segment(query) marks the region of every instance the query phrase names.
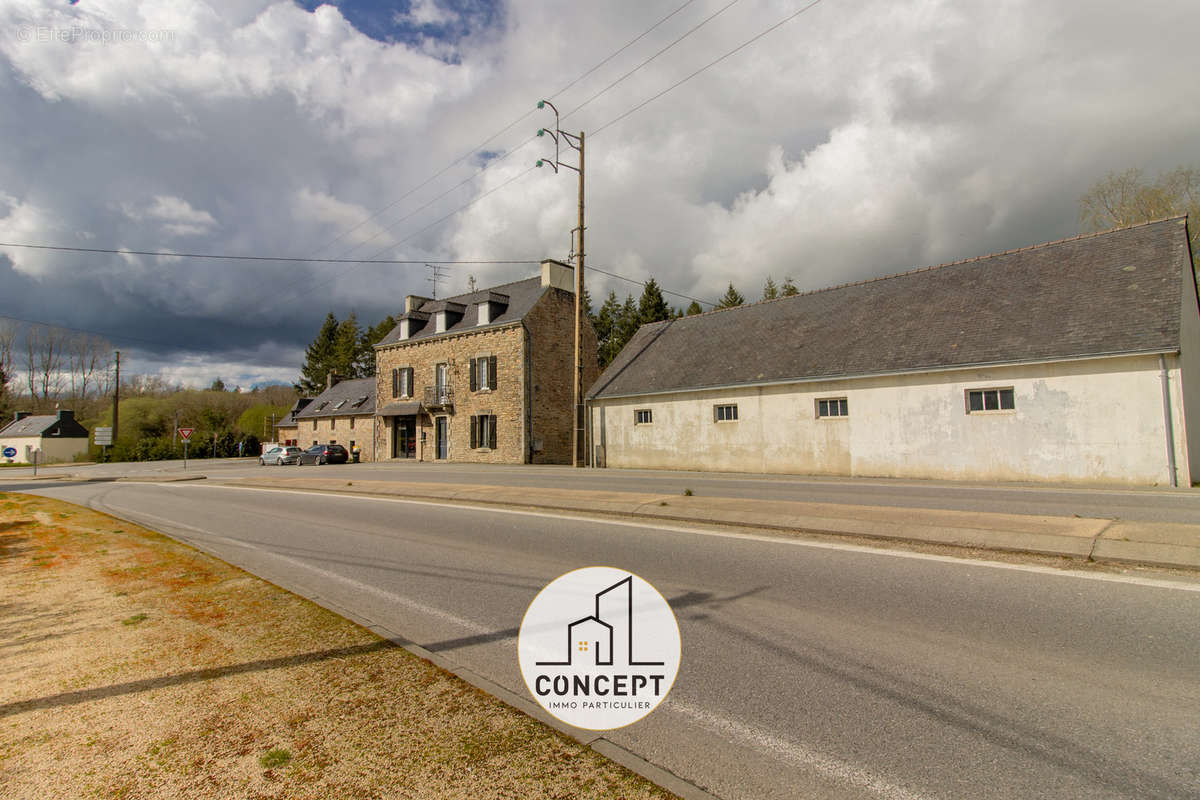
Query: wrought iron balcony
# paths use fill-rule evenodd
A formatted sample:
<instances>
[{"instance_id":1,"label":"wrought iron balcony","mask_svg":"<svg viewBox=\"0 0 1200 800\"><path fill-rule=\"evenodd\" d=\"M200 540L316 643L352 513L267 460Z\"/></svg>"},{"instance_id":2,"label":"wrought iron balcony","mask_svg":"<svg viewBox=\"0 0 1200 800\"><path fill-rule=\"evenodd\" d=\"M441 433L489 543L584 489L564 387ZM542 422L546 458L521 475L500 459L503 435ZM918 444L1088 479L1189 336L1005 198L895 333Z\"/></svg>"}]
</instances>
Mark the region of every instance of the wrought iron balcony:
<instances>
[{"instance_id":1,"label":"wrought iron balcony","mask_svg":"<svg viewBox=\"0 0 1200 800\"><path fill-rule=\"evenodd\" d=\"M448 385L437 385L424 387L424 399L423 406L428 409L435 410L452 410L453 406L453 397L452 388Z\"/></svg>"}]
</instances>

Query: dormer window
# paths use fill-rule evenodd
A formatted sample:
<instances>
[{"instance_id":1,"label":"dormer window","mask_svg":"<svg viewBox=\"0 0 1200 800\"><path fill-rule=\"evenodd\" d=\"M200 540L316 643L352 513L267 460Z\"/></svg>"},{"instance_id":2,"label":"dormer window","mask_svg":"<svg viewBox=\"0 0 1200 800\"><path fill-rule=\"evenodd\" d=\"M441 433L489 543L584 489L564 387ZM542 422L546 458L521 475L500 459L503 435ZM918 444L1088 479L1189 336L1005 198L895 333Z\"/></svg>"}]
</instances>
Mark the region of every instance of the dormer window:
<instances>
[{"instance_id":1,"label":"dormer window","mask_svg":"<svg viewBox=\"0 0 1200 800\"><path fill-rule=\"evenodd\" d=\"M435 313L435 333L444 333L447 329L447 312L444 310Z\"/></svg>"},{"instance_id":2,"label":"dormer window","mask_svg":"<svg viewBox=\"0 0 1200 800\"><path fill-rule=\"evenodd\" d=\"M509 302L509 296L488 290L480 296L477 302L478 325L485 325L490 324L505 313Z\"/></svg>"}]
</instances>

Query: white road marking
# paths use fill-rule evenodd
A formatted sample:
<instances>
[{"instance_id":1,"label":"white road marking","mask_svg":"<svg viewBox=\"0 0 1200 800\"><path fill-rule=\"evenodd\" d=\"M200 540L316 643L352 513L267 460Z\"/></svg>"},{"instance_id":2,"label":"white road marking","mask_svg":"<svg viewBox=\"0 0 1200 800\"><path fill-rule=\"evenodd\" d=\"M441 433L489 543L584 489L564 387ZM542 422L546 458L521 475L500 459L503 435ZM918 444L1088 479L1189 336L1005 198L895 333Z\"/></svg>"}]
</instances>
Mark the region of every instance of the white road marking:
<instances>
[{"instance_id":1,"label":"white road marking","mask_svg":"<svg viewBox=\"0 0 1200 800\"><path fill-rule=\"evenodd\" d=\"M276 561L281 561L329 580L415 612L449 622L477 635L491 633L493 629L439 608L428 605L323 568L317 567L298 559L276 553L263 547L216 534L185 524L137 510L121 508L105 504L106 508L124 515L128 519L140 518L154 521L158 524L194 532L203 535L207 541L217 541L230 545L258 552Z\"/></svg>"},{"instance_id":2,"label":"white road marking","mask_svg":"<svg viewBox=\"0 0 1200 800\"><path fill-rule=\"evenodd\" d=\"M726 739L763 751L767 751L787 761L817 773L823 777L868 790L886 800L923 800L924 796L884 780L851 764L818 752L804 745L778 736L729 718L668 698L661 707L689 718L694 723Z\"/></svg>"},{"instance_id":3,"label":"white road marking","mask_svg":"<svg viewBox=\"0 0 1200 800\"><path fill-rule=\"evenodd\" d=\"M616 519L569 512L545 512L485 506L488 513L556 519L574 519L590 523L624 527L645 528L675 533L752 541L791 546L852 552L878 556L930 561L965 566L977 566L1054 576L1193 592L1200 592L1200 582L1160 579L1140 576L1099 573L1029 564L1019 564L889 549L839 542L826 542L767 535L714 530L662 523L654 520L637 521ZM416 505L477 510L482 507L465 502L420 500L369 495L357 495L299 490L172 482L142 484L174 488L287 493L341 500L389 502Z\"/></svg>"}]
</instances>

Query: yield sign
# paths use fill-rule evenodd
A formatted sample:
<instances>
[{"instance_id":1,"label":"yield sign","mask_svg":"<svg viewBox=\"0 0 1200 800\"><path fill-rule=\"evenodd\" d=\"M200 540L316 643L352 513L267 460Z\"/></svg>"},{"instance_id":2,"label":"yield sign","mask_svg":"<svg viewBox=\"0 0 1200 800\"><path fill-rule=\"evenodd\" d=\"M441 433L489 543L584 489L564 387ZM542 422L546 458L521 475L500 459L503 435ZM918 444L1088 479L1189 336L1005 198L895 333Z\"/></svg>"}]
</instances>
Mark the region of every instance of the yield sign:
<instances>
[{"instance_id":1,"label":"yield sign","mask_svg":"<svg viewBox=\"0 0 1200 800\"><path fill-rule=\"evenodd\" d=\"M185 441L189 440L191 436L195 429L191 427L182 427L178 428L178 432L181 438Z\"/></svg>"}]
</instances>

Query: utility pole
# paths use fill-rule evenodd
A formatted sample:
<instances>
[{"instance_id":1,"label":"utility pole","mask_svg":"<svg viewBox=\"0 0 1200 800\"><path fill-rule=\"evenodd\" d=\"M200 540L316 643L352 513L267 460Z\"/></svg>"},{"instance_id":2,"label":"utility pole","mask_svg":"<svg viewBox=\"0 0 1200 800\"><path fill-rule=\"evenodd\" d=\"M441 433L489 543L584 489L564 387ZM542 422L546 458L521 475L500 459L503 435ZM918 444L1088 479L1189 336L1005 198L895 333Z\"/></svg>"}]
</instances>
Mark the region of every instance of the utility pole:
<instances>
[{"instance_id":1,"label":"utility pole","mask_svg":"<svg viewBox=\"0 0 1200 800\"><path fill-rule=\"evenodd\" d=\"M176 453L176 448L179 424L178 426L178 419L179 413L177 408L174 415L174 424L172 434L172 453Z\"/></svg>"},{"instance_id":2,"label":"utility pole","mask_svg":"<svg viewBox=\"0 0 1200 800\"><path fill-rule=\"evenodd\" d=\"M120 353L118 349L115 353L115 365L114 386L113 403L112 426L112 438L115 445L118 436L119 416L119 401L120 379Z\"/></svg>"},{"instance_id":3,"label":"utility pole","mask_svg":"<svg viewBox=\"0 0 1200 800\"><path fill-rule=\"evenodd\" d=\"M584 372L582 356L584 300L585 238L585 184L584 131L577 135L565 132L559 126L559 111L549 100L540 100L536 106L540 109L548 106L555 114L556 122L554 130L538 129L537 136L550 135L555 143L555 155L553 161L539 159L536 163L537 168L549 163L557 175L559 166L578 172L578 226L572 233L578 232L576 251L574 329L574 358L572 374L573 391L572 462L575 467L587 466L585 427L584 392ZM578 167L562 162L559 157L560 149L560 137L562 142L579 153Z\"/></svg>"}]
</instances>

